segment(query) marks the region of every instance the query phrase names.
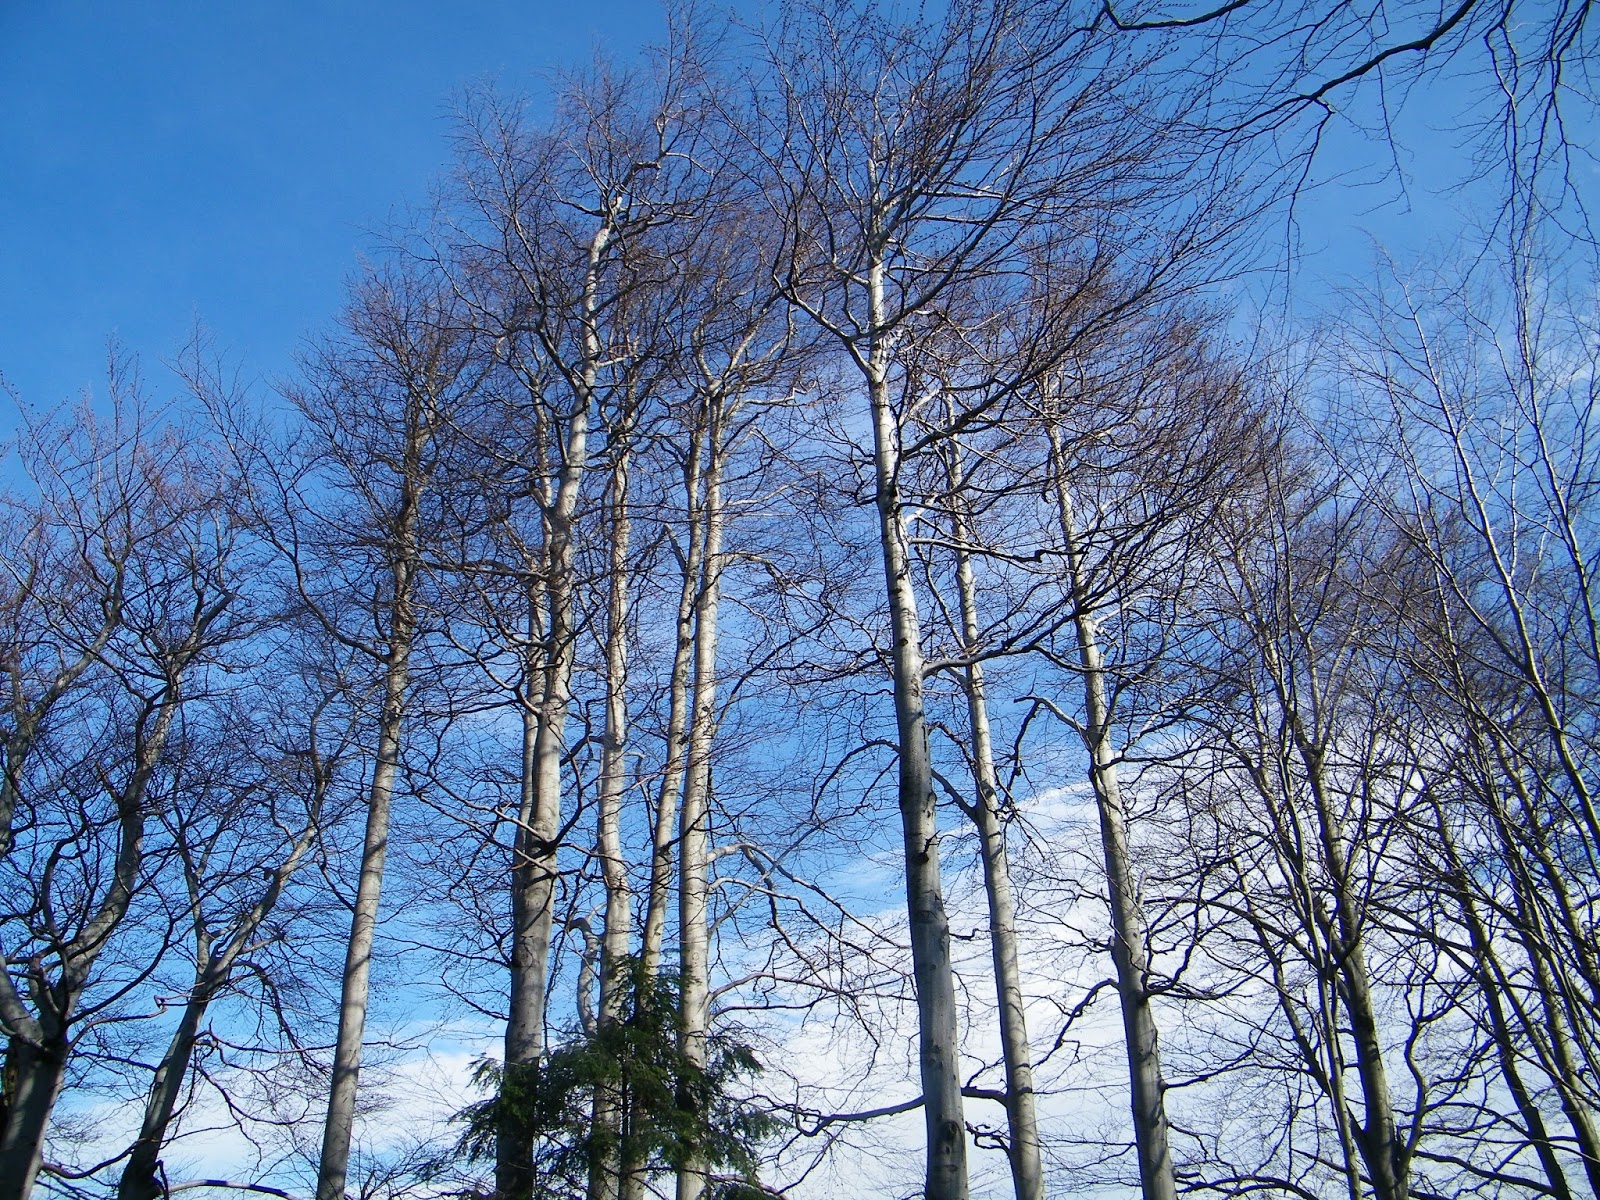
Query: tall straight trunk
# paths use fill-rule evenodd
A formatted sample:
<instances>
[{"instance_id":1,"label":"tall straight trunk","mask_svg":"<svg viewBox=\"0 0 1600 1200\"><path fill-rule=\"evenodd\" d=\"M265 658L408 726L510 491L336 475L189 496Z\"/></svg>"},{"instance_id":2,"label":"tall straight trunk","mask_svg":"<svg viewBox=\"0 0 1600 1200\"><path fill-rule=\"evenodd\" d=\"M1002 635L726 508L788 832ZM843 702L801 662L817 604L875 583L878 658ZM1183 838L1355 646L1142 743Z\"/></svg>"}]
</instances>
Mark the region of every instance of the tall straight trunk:
<instances>
[{"instance_id":1,"label":"tall straight trunk","mask_svg":"<svg viewBox=\"0 0 1600 1200\"><path fill-rule=\"evenodd\" d=\"M640 986L650 986L657 978L663 951L674 863L679 857L679 809L685 788L689 754L691 707L691 683L697 641L696 630L705 542L701 489L704 481L703 439L693 436L683 468L688 538L680 558L680 591L675 623L674 654L669 676L665 767L658 792L652 832L651 868L639 962ZM637 1152L637 1137L624 1137L620 1173L620 1200L642 1200L645 1193L645 1163ZM650 1116L638 1110L623 1114L624 1127L629 1131L641 1129Z\"/></svg>"},{"instance_id":2,"label":"tall straight trunk","mask_svg":"<svg viewBox=\"0 0 1600 1200\"><path fill-rule=\"evenodd\" d=\"M1144 1200L1175 1200L1176 1189L1168 1120L1165 1112L1158 1032L1151 1005L1145 922L1133 869L1126 813L1120 791L1116 756L1111 737L1107 683L1096 623L1091 608L1070 492L1065 474L1065 455L1059 428L1051 421L1048 429L1059 522L1065 548L1086 717L1084 738L1089 756L1089 773L1097 804L1112 928L1112 955L1123 1022L1138 1166Z\"/></svg>"},{"instance_id":3,"label":"tall straight trunk","mask_svg":"<svg viewBox=\"0 0 1600 1200\"><path fill-rule=\"evenodd\" d=\"M408 562L395 572L404 585L397 588L389 653L386 660L383 705L380 716L376 758L370 787L359 879L342 979L339 1021L316 1190L317 1200L343 1200L352 1140L365 1018L368 1005L370 969L388 842L391 803L400 754L414 626L410 611L411 568Z\"/></svg>"},{"instance_id":4,"label":"tall straight trunk","mask_svg":"<svg viewBox=\"0 0 1600 1200\"><path fill-rule=\"evenodd\" d=\"M1483 1002L1483 1016L1505 1084L1517 1107L1555 1200L1572 1200L1572 1190L1532 1088L1523 1080L1514 1014L1520 1007L1508 1002L1513 986L1495 943L1483 919L1472 873L1459 852L1449 820L1440 813L1429 832L1444 856L1446 887L1468 933L1472 959L1472 972ZM1600 1196L1600 1181L1590 1174L1590 1189Z\"/></svg>"},{"instance_id":5,"label":"tall straight trunk","mask_svg":"<svg viewBox=\"0 0 1600 1200\"><path fill-rule=\"evenodd\" d=\"M982 664L973 661L967 669L965 686L978 797L971 814L977 827L988 911L992 963L995 977L1006 1084L1005 1101L1009 1136L1008 1157L1016 1200L1044 1200L1044 1184L1031 1061L1031 1048L1027 1034L1016 931L1015 903L1009 873L1005 831L999 809L999 796ZM963 472L959 445L952 443L949 451L956 568L964 642L967 654L974 654L980 637L976 587L969 551L970 531L962 503Z\"/></svg>"},{"instance_id":6,"label":"tall straight trunk","mask_svg":"<svg viewBox=\"0 0 1600 1200\"><path fill-rule=\"evenodd\" d=\"M893 644L891 658L898 743L898 801L902 827L912 959L918 1011L919 1060L926 1134L925 1200L964 1200L968 1192L965 1127L959 1073L956 1007L949 924L942 893L935 794L923 696L923 660L908 538L899 490L900 431L891 396L889 346L883 333L886 310L884 268L881 255L875 256L869 271L869 323L874 333L864 364L874 439L875 482L880 542Z\"/></svg>"},{"instance_id":7,"label":"tall straight trunk","mask_svg":"<svg viewBox=\"0 0 1600 1200\"><path fill-rule=\"evenodd\" d=\"M709 937L708 916L711 753L716 731L718 622L723 525L721 488L722 446L719 396L711 396L707 405L704 498L702 506L703 546L700 583L695 603L693 712L687 754L687 766L680 825L680 877L679 904L680 981L679 1051L690 1064L703 1069L707 1064L707 1039L709 1023ZM699 1200L705 1189L705 1164L692 1161L677 1173L676 1200Z\"/></svg>"},{"instance_id":8,"label":"tall straight trunk","mask_svg":"<svg viewBox=\"0 0 1600 1200\"><path fill-rule=\"evenodd\" d=\"M555 494L545 513L544 586L547 628L542 640L542 664L528 663L528 688L538 667L539 695L537 706L523 700L524 732L523 790L513 851L511 895L512 943L507 1027L505 1032L501 1114L496 1135L496 1200L529 1200L533 1193L532 1136L508 1102L532 1079L544 1052L545 995L556 877L563 759L575 648L574 611L574 520L579 492L587 467L588 426L600 369L601 348L598 321L600 275L613 228L603 222L590 241L581 305L582 355Z\"/></svg>"},{"instance_id":9,"label":"tall straight trunk","mask_svg":"<svg viewBox=\"0 0 1600 1200\"><path fill-rule=\"evenodd\" d=\"M675 623L674 655L669 680L666 762L658 795L652 837L652 858L645 924L641 948L641 972L646 979L656 978L664 940L678 822L677 815L684 783L689 737L691 673L694 659L695 619L704 547L701 493L704 468L703 447L700 437L693 437L684 467L688 543L681 557L680 593Z\"/></svg>"},{"instance_id":10,"label":"tall straight trunk","mask_svg":"<svg viewBox=\"0 0 1600 1200\"><path fill-rule=\"evenodd\" d=\"M1355 1129L1376 1200L1407 1200L1409 1193L1409 1171L1397 1128L1378 1025L1378 1014L1366 966L1359 898L1355 895L1341 823L1327 795L1321 751L1304 741L1299 719L1290 721L1310 771L1310 782L1318 820L1319 841L1325 865L1333 885L1334 917L1331 951L1337 968L1356 1055L1357 1074L1361 1084L1364 1119Z\"/></svg>"},{"instance_id":11,"label":"tall straight trunk","mask_svg":"<svg viewBox=\"0 0 1600 1200\"><path fill-rule=\"evenodd\" d=\"M1537 1035L1543 1053L1551 1060L1552 1068L1548 1073L1559 1096L1562 1111L1568 1122L1590 1186L1596 1196L1600 1196L1600 1137L1587 1099L1583 1097L1580 1082L1585 1074L1580 1067L1581 1053L1573 1046L1564 983L1555 978L1549 947L1533 944L1535 939L1528 937L1523 944L1533 970L1533 987L1543 1021ZM1525 910L1521 922L1526 929L1532 925L1526 914L1527 900L1519 897L1518 907Z\"/></svg>"},{"instance_id":12,"label":"tall straight trunk","mask_svg":"<svg viewBox=\"0 0 1600 1200\"><path fill-rule=\"evenodd\" d=\"M605 922L601 948L599 1022L601 1029L622 1018L628 981L625 977L631 946L631 895L620 830L622 806L626 785L626 751L629 728L627 688L629 593L628 561L631 526L628 510L629 456L625 431L612 470L607 630L606 635L606 722L599 781L597 846L605 892ZM591 1161L587 1200L615 1200L620 1190L621 1161L615 1155ZM601 1085L594 1096L593 1123L615 1141L619 1131L619 1098L609 1085Z\"/></svg>"},{"instance_id":13,"label":"tall straight trunk","mask_svg":"<svg viewBox=\"0 0 1600 1200\"><path fill-rule=\"evenodd\" d=\"M1348 1115L1356 1143L1376 1200L1408 1200L1409 1172L1405 1149L1399 1139L1379 1028L1379 1018L1366 964L1358 883L1352 875L1348 837L1328 785L1323 748L1307 729L1297 702L1296 685L1270 639L1263 639L1261 649L1311 794L1314 822L1311 838L1333 902L1331 918L1310 913L1308 933L1319 934L1326 945L1329 965L1346 1012L1362 1096L1362 1119Z\"/></svg>"}]
</instances>

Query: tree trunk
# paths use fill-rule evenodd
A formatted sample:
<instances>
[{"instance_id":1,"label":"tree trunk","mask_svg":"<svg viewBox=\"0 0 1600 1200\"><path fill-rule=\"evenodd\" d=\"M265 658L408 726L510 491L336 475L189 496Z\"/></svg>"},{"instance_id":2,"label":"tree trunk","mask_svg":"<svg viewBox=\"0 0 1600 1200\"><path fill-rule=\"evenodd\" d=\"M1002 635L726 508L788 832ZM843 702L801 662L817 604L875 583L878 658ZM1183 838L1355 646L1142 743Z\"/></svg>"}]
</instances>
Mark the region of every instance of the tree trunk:
<instances>
[{"instance_id":1,"label":"tree trunk","mask_svg":"<svg viewBox=\"0 0 1600 1200\"><path fill-rule=\"evenodd\" d=\"M0 1131L0 1191L19 1200L28 1200L42 1164L44 1142L50 1115L64 1079L68 1049L63 1038L44 1037L41 1045L14 1035L8 1043L4 1066L4 1127Z\"/></svg>"},{"instance_id":2,"label":"tree trunk","mask_svg":"<svg viewBox=\"0 0 1600 1200\"><path fill-rule=\"evenodd\" d=\"M362 1043L369 992L370 967L387 849L390 810L400 751L413 627L408 611L410 574L408 565L395 572L404 582L403 590L397 589L395 625L386 666L384 696L373 776L369 791L367 816L358 886L342 979L340 1013L316 1192L317 1200L343 1200L352 1141Z\"/></svg>"},{"instance_id":3,"label":"tree trunk","mask_svg":"<svg viewBox=\"0 0 1600 1200\"><path fill-rule=\"evenodd\" d=\"M532 711L524 697L524 783L512 864L512 956L501 1097L503 1108L496 1139L496 1193L498 1200L530 1200L534 1186L531 1136L506 1102L537 1069L544 1050L545 995L556 877L565 732L570 704L574 652L574 520L579 492L587 467L588 426L600 369L601 346L597 323L601 269L613 229L602 223L590 241L582 299L583 363L576 388L554 500L544 513L547 528L543 578L549 628L542 639L541 696ZM530 685L536 664L528 662L525 687Z\"/></svg>"},{"instance_id":4,"label":"tree trunk","mask_svg":"<svg viewBox=\"0 0 1600 1200\"><path fill-rule=\"evenodd\" d=\"M119 1181L118 1200L161 1200L165 1193L158 1178L160 1157L190 1065L200 1026L212 1000L230 978L233 965L273 909L287 880L294 875L317 839L328 778L319 769L306 823L285 859L270 874L270 880L257 901L234 922L220 951L201 911L201 877L187 846L179 842L189 888L196 941L196 973L180 1021L157 1067L146 1100L142 1124Z\"/></svg>"},{"instance_id":5,"label":"tree trunk","mask_svg":"<svg viewBox=\"0 0 1600 1200\"><path fill-rule=\"evenodd\" d=\"M974 661L967 669L966 690L978 798L971 812L979 833L1006 1082L1006 1110L1009 1136L1008 1157L1016 1200L1044 1200L1044 1186L1033 1081L1016 934L1015 905L1009 874L1005 832L999 809L999 787L995 768L982 665ZM963 481L959 445L950 448L953 533L965 653L974 655L980 636L975 582L969 552L970 529L960 506Z\"/></svg>"},{"instance_id":6,"label":"tree trunk","mask_svg":"<svg viewBox=\"0 0 1600 1200\"><path fill-rule=\"evenodd\" d=\"M888 344L876 334L866 362L874 445L876 496L882 558L891 623L893 688L898 738L898 795L906 870L906 888L919 1024L919 1060L927 1144L925 1200L964 1200L967 1194L966 1137L959 1073L956 1008L949 922L943 899L938 848L937 813L923 697L923 659L908 540L899 493L899 429L891 397ZM871 264L869 280L869 319L873 330L881 330L885 312L883 261L879 256Z\"/></svg>"},{"instance_id":7,"label":"tree trunk","mask_svg":"<svg viewBox=\"0 0 1600 1200\"><path fill-rule=\"evenodd\" d=\"M158 1178L160 1155L183 1086L202 1020L211 1000L211 991L203 978L192 989L179 1024L157 1068L146 1103L140 1132L122 1172L117 1193L118 1200L162 1200L165 1190Z\"/></svg>"},{"instance_id":8,"label":"tree trunk","mask_svg":"<svg viewBox=\"0 0 1600 1200\"><path fill-rule=\"evenodd\" d=\"M133 770L124 789L115 793L119 838L112 878L102 901L74 939L59 949L60 975L52 986L43 977L43 969L35 959L35 992L42 1010L37 1018L28 1013L8 974L0 971L0 1015L10 1034L0 1091L0 1185L22 1199L31 1192L42 1162L43 1143L51 1112L61 1089L71 1043L69 1027L96 962L127 913L145 865L144 836L149 784L162 760L182 699L181 688L184 675L200 651L206 632L227 607L232 597L227 595L198 615L186 640L172 651L166 665L168 674L158 699L150 702L139 722Z\"/></svg>"},{"instance_id":9,"label":"tree trunk","mask_svg":"<svg viewBox=\"0 0 1600 1200\"><path fill-rule=\"evenodd\" d=\"M1149 994L1146 930L1132 863L1126 814L1122 800L1109 724L1108 691L1096 624L1090 608L1059 429L1051 421L1049 433L1059 521L1065 545L1079 663L1083 676L1086 722L1084 737L1090 760L1090 777L1097 804L1112 924L1112 955L1123 1021L1138 1164L1143 1200L1175 1200L1176 1189L1168 1120L1165 1113L1158 1036Z\"/></svg>"},{"instance_id":10,"label":"tree trunk","mask_svg":"<svg viewBox=\"0 0 1600 1200\"><path fill-rule=\"evenodd\" d=\"M689 735L690 680L694 657L696 604L701 581L704 540L700 495L703 471L702 442L697 436L691 442L684 468L688 544L681 558L681 586L675 625L674 657L670 673L666 763L658 795L652 839L651 873L641 951L641 972L646 979L656 978L664 940L677 826L677 813L683 787Z\"/></svg>"},{"instance_id":11,"label":"tree trunk","mask_svg":"<svg viewBox=\"0 0 1600 1200\"><path fill-rule=\"evenodd\" d=\"M599 1026L606 1027L621 1019L626 996L626 973L631 944L631 895L620 830L622 808L627 776L626 753L629 723L627 692L629 592L628 558L631 528L628 510L629 453L624 432L612 473L607 635L606 640L606 722L599 781L597 846L605 890L605 920L601 952ZM587 1200L617 1200L620 1188L621 1161L615 1155L591 1161ZM603 1085L595 1094L593 1120L596 1128L608 1132L614 1142L619 1131L619 1098L614 1089Z\"/></svg>"},{"instance_id":12,"label":"tree trunk","mask_svg":"<svg viewBox=\"0 0 1600 1200\"><path fill-rule=\"evenodd\" d=\"M703 550L700 582L695 604L693 704L680 828L680 1006L679 1051L692 1065L703 1069L707 1064L707 1039L709 1023L709 938L708 915L711 754L717 725L717 662L722 536L720 397L708 400L705 435L706 463L703 506ZM692 1161L677 1173L677 1200L699 1200L705 1189L705 1164Z\"/></svg>"}]
</instances>

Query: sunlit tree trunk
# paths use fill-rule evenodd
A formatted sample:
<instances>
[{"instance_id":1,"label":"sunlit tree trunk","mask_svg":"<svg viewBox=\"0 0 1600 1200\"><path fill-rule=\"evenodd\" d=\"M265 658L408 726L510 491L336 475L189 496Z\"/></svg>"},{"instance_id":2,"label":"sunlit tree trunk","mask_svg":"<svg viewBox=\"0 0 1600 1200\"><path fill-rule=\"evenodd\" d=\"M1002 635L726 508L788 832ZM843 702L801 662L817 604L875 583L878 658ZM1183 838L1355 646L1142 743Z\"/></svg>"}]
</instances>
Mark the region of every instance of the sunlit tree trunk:
<instances>
[{"instance_id":1,"label":"sunlit tree trunk","mask_svg":"<svg viewBox=\"0 0 1600 1200\"><path fill-rule=\"evenodd\" d=\"M906 889L919 1022L919 1060L927 1141L925 1191L927 1200L963 1200L967 1194L966 1137L959 1072L957 1017L949 922L942 891L936 802L923 694L923 657L908 538L900 495L900 432L890 382L890 348L882 336L875 337L863 362L872 424L879 541L891 625L893 689L898 739L898 796L906 870ZM887 312L882 254L872 259L869 276L869 324L874 329L884 329Z\"/></svg>"},{"instance_id":2,"label":"sunlit tree trunk","mask_svg":"<svg viewBox=\"0 0 1600 1200\"><path fill-rule=\"evenodd\" d=\"M545 993L553 919L565 739L575 647L573 566L575 550L574 514L587 465L588 428L601 366L602 345L599 329L602 270L614 230L604 221L590 240L581 300L582 364L578 374L555 491L544 515L546 534L542 585L547 626L541 639L543 659L538 665L538 699L525 698L524 783L512 863L512 954L508 1017L504 1041L502 1098L516 1093L530 1078L544 1052ZM532 1142L524 1123L509 1109L502 1117L496 1140L496 1190L499 1200L527 1200L533 1193ZM532 662L524 687L533 687Z\"/></svg>"},{"instance_id":3,"label":"sunlit tree trunk","mask_svg":"<svg viewBox=\"0 0 1600 1200\"><path fill-rule=\"evenodd\" d=\"M1052 419L1049 423L1053 483L1074 614L1074 630L1084 691L1085 721L1083 733L1098 813L1112 927L1112 955L1123 1022L1138 1165L1144 1200L1175 1200L1176 1189L1168 1120L1165 1111L1158 1031L1151 1005L1146 926L1138 891L1110 727L1108 689L1097 624L1091 606L1070 489L1065 474L1065 454L1059 429Z\"/></svg>"},{"instance_id":4,"label":"sunlit tree trunk","mask_svg":"<svg viewBox=\"0 0 1600 1200\"><path fill-rule=\"evenodd\" d=\"M717 691L718 613L721 589L723 521L721 475L723 462L721 397L713 395L707 399L704 437L706 464L701 510L703 547L699 587L695 599L693 700L680 828L679 917L680 961L680 1012L679 1051L690 1064L702 1069L706 1066L709 1019L709 942L708 909L710 858L709 831L712 750L717 726ZM677 1174L677 1200L698 1200L705 1189L704 1164L690 1163Z\"/></svg>"},{"instance_id":5,"label":"sunlit tree trunk","mask_svg":"<svg viewBox=\"0 0 1600 1200\"><path fill-rule=\"evenodd\" d=\"M409 665L416 625L412 607L416 560L416 495L412 496L402 519L398 556L393 566L394 594L373 774L368 793L367 814L358 884L342 976L339 1024L317 1182L317 1200L343 1200L350 1157L364 1028L369 998L370 967L388 844L391 802L397 774L409 680Z\"/></svg>"},{"instance_id":6,"label":"sunlit tree trunk","mask_svg":"<svg viewBox=\"0 0 1600 1200\"><path fill-rule=\"evenodd\" d=\"M966 669L966 694L977 797L969 812L977 827L989 918L991 956L995 978L1006 1085L1006 1108L1009 1138L1008 1155L1016 1200L1044 1200L1044 1185L1032 1069L1032 1056L1027 1031L1017 941L1016 918L982 664L973 660ZM950 471L951 511L963 639L967 654L976 654L980 638L977 590L970 554L971 532L963 506L964 477L959 444L953 438L946 449Z\"/></svg>"},{"instance_id":7,"label":"sunlit tree trunk","mask_svg":"<svg viewBox=\"0 0 1600 1200\"><path fill-rule=\"evenodd\" d=\"M678 828L678 812L684 786L689 736L691 674L694 662L695 618L704 550L701 492L704 469L702 439L693 437L683 469L688 541L680 556L679 596L675 621L674 653L668 681L668 717L666 735L666 762L658 794L652 834L652 851L647 908L641 948L641 971L647 979L653 979L658 971L666 928Z\"/></svg>"},{"instance_id":8,"label":"sunlit tree trunk","mask_svg":"<svg viewBox=\"0 0 1600 1200\"><path fill-rule=\"evenodd\" d=\"M605 893L604 931L602 936L598 1022L601 1027L613 1024L624 1015L631 947L631 894L621 832L622 807L627 781L626 753L629 733L627 678L629 659L630 549L629 474L631 455L626 428L613 431L614 446L609 506L611 540L608 554L606 661L606 722L599 779L597 847ZM621 1163L614 1156L590 1162L588 1200L613 1200L619 1194ZM594 1126L618 1135L620 1099L611 1088L602 1086L594 1097Z\"/></svg>"}]
</instances>

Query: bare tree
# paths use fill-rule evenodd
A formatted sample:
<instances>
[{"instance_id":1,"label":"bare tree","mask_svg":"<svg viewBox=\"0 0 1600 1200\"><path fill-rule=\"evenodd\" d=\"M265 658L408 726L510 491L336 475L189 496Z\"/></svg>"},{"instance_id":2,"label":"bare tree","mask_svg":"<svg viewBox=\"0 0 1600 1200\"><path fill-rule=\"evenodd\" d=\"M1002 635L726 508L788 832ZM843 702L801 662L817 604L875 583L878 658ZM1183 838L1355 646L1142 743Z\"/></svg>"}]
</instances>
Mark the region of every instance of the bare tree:
<instances>
[{"instance_id":1,"label":"bare tree","mask_svg":"<svg viewBox=\"0 0 1600 1200\"><path fill-rule=\"evenodd\" d=\"M218 502L224 486L142 411L129 367L113 372L113 417L104 424L81 412L73 422L47 422L28 431L22 454L37 496L9 497L6 613L5 850L4 961L13 965L0 978L0 1013L7 1039L0 1135L0 1179L13 1195L28 1197L40 1170L47 1126L79 1037L99 1018L109 1017L145 972L131 963L103 978L97 970L146 888L153 854L145 838L152 813L164 803L164 760L181 711L191 694L205 689L204 671L237 632L229 610L237 598L230 560L240 534Z\"/></svg>"},{"instance_id":2,"label":"bare tree","mask_svg":"<svg viewBox=\"0 0 1600 1200\"><path fill-rule=\"evenodd\" d=\"M177 784L183 796L169 817L175 854L188 898L187 916L192 933L192 975L171 1038L155 1063L138 1135L129 1151L117 1188L118 1200L158 1200L164 1193L161 1158L191 1079L191 1065L215 1002L238 986L237 975L265 969L254 959L269 943L286 937L289 924L278 903L318 844L335 804L328 803L351 749L353 712L341 712L336 689L309 664L300 694L263 679L265 694L247 698L273 723L263 722L243 696L221 708L214 719L218 727L202 734L200 721L189 722ZM271 651L257 642L256 666L270 661L280 668L294 653L280 643ZM313 644L326 640L303 628L293 631Z\"/></svg>"},{"instance_id":3,"label":"bare tree","mask_svg":"<svg viewBox=\"0 0 1600 1200\"><path fill-rule=\"evenodd\" d=\"M1150 148L1163 139L1159 120L1132 120L1117 87L1130 65L1105 54L1096 38L1071 31L1037 8L976 3L955 5L942 22L902 23L873 11L842 22L820 9L802 10L774 35L750 139L762 155L771 202L789 224L786 244L774 270L790 301L833 340L860 381L869 425L878 539L891 632L888 654L897 726L898 788L918 1011L929 1198L964 1196L967 1177L952 966L938 850L937 808L923 692L925 665L904 486L907 464L924 445L907 446L906 425L918 402L919 362L931 337L957 310L952 297L981 279L1017 282L1028 270L1021 244L1069 210L1086 237L1093 229L1109 261L1117 260L1119 221L1181 171L1177 147L1164 173L1151 170ZM952 429L982 419L993 399L960 414ZM1013 379L1038 369L1028 356L1006 368ZM1150 260L1153 278L1172 266L1172 259L1158 254ZM1008 285L997 281L989 297L996 302Z\"/></svg>"}]
</instances>

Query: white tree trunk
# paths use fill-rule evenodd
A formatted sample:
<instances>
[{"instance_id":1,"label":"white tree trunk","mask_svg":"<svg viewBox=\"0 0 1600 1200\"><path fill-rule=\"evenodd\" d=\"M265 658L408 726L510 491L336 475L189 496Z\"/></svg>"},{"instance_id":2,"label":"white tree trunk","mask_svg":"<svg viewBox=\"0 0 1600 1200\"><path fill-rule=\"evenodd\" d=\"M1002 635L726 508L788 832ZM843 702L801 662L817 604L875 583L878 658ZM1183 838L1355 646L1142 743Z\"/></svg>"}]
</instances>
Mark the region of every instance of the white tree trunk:
<instances>
[{"instance_id":1,"label":"white tree trunk","mask_svg":"<svg viewBox=\"0 0 1600 1200\"><path fill-rule=\"evenodd\" d=\"M702 510L703 544L700 585L695 599L694 680L692 712L680 829L679 937L680 941L680 1053L696 1067L706 1067L709 1018L709 952L708 897L710 860L709 819L712 750L717 724L717 660L723 525L721 479L723 449L719 398L713 396L707 403L706 464ZM677 1200L699 1200L705 1189L705 1171L702 1163L691 1163L677 1173Z\"/></svg>"},{"instance_id":2,"label":"white tree trunk","mask_svg":"<svg viewBox=\"0 0 1600 1200\"><path fill-rule=\"evenodd\" d=\"M682 557L679 602L676 616L674 655L669 680L666 763L658 795L652 837L651 873L641 951L641 971L645 979L654 979L658 971L665 932L678 822L678 810L684 783L689 735L690 683L694 657L696 609L704 547L700 494L703 480L702 440L693 438L684 469L689 538Z\"/></svg>"},{"instance_id":3,"label":"white tree trunk","mask_svg":"<svg viewBox=\"0 0 1600 1200\"><path fill-rule=\"evenodd\" d=\"M629 452L625 444L618 450L612 473L606 660L606 726L600 768L597 847L605 891L605 911L600 970L599 1025L603 1028L622 1018L628 980L623 977L631 948L631 892L621 838L621 816L627 777L626 751L629 731L627 686L628 652L630 520L628 510ZM615 1158L591 1161L588 1200L614 1200L619 1195L621 1162ZM594 1099L594 1125L615 1133L619 1126L618 1098L613 1089L600 1087Z\"/></svg>"},{"instance_id":4,"label":"white tree trunk","mask_svg":"<svg viewBox=\"0 0 1600 1200\"><path fill-rule=\"evenodd\" d=\"M511 1098L541 1060L544 1049L545 994L553 919L566 724L571 700L571 677L575 652L574 607L574 520L580 488L587 469L588 429L602 353L598 324L600 275L613 228L604 222L590 240L581 305L583 361L571 410L553 504L547 507L543 580L547 628L529 651L542 654L542 663L528 663L524 687L528 689L537 670L540 695L535 705L525 695L523 789L512 863L512 955L501 1099ZM533 1193L532 1138L514 1112L503 1113L496 1137L496 1193L499 1200L529 1200Z\"/></svg>"},{"instance_id":5,"label":"white tree trunk","mask_svg":"<svg viewBox=\"0 0 1600 1200\"><path fill-rule=\"evenodd\" d=\"M1158 1033L1151 1006L1145 920L1138 893L1109 722L1108 692L1097 627L1090 606L1059 429L1051 422L1049 430L1053 474L1061 531L1065 546L1079 663L1083 679L1086 722L1083 735L1090 758L1090 776L1098 810L1112 927L1112 954L1123 1021L1138 1164L1143 1200L1175 1200L1176 1189L1168 1120L1165 1113Z\"/></svg>"},{"instance_id":6,"label":"white tree trunk","mask_svg":"<svg viewBox=\"0 0 1600 1200\"><path fill-rule=\"evenodd\" d=\"M388 843L390 810L399 757L408 684L413 625L406 607L409 603L410 568L395 571L406 584L396 594L394 624L387 663L375 763L368 796L367 817L357 892L342 978L339 1022L317 1182L317 1200L343 1200L350 1156L365 1018L368 1005L370 966Z\"/></svg>"},{"instance_id":7,"label":"white tree trunk","mask_svg":"<svg viewBox=\"0 0 1600 1200\"><path fill-rule=\"evenodd\" d=\"M919 1024L919 1060L927 1143L925 1200L964 1200L967 1195L966 1137L959 1071L957 1019L949 923L942 894L935 795L923 697L923 660L907 533L898 489L900 432L891 397L888 347L877 337L868 355L866 372L874 440L875 479L880 543L893 641L891 657L899 759L898 798L902 826L908 909ZM875 259L869 277L869 320L874 330L882 327L885 311L883 262Z\"/></svg>"},{"instance_id":8,"label":"white tree trunk","mask_svg":"<svg viewBox=\"0 0 1600 1200\"><path fill-rule=\"evenodd\" d=\"M971 813L979 833L1006 1080L1006 1107L1009 1137L1008 1156L1016 1200L1044 1200L1044 1184L1032 1070L1017 943L1015 910L999 796L982 664L974 662L966 669L966 692L978 797ZM950 447L953 534L964 645L968 654L975 654L980 636L976 586L969 552L970 528L961 507L963 479L959 445Z\"/></svg>"}]
</instances>

